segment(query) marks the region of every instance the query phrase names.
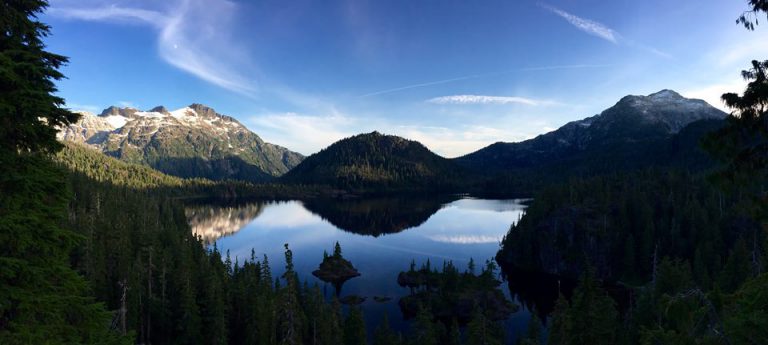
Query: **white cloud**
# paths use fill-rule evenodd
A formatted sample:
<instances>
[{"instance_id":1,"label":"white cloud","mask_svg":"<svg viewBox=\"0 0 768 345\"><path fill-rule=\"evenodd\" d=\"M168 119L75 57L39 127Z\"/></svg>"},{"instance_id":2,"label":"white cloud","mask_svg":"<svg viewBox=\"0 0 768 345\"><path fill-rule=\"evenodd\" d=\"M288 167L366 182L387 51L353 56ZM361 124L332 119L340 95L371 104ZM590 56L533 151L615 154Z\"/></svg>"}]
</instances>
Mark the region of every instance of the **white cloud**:
<instances>
[{"instance_id":1,"label":"white cloud","mask_svg":"<svg viewBox=\"0 0 768 345\"><path fill-rule=\"evenodd\" d=\"M294 113L281 113L277 114L266 114L252 117L245 122L249 128L262 135L263 139L269 142L285 146L303 154L311 154L343 138L360 133L358 120L340 114L324 116L305 115Z\"/></svg>"},{"instance_id":2,"label":"white cloud","mask_svg":"<svg viewBox=\"0 0 768 345\"><path fill-rule=\"evenodd\" d=\"M168 6L166 11L142 8L122 7L101 1L86 6L74 7L66 7L54 6L47 11L49 15L75 20L96 21L111 23L117 20L147 24L155 28L158 32L157 43L158 54L168 63L201 79L226 89L248 96L253 96L256 90L255 82L242 76L248 74L247 54L239 49L239 45L230 38L231 24L237 13L237 8L234 3L224 0L181 0Z\"/></svg>"},{"instance_id":3,"label":"white cloud","mask_svg":"<svg viewBox=\"0 0 768 345\"><path fill-rule=\"evenodd\" d=\"M341 139L362 133L367 133L376 130L385 134L401 136L407 139L419 141L432 151L444 157L457 157L477 150L498 141L520 141L534 137L543 125L538 123L527 132L523 133L518 126L515 130L502 129L470 124L456 126L452 128L426 125L403 125L378 117L351 117L338 112L330 115L312 115L293 113L271 113L253 116L244 122L249 128L260 135L265 141L284 146L306 155L314 153ZM503 127L513 128L507 125Z\"/></svg>"},{"instance_id":4,"label":"white cloud","mask_svg":"<svg viewBox=\"0 0 768 345\"><path fill-rule=\"evenodd\" d=\"M100 113L101 109L101 108L95 105L83 104L73 103L67 102L65 106L75 112L82 111L83 111L91 113Z\"/></svg>"},{"instance_id":5,"label":"white cloud","mask_svg":"<svg viewBox=\"0 0 768 345\"><path fill-rule=\"evenodd\" d=\"M684 90L680 92L682 96L689 98L702 99L711 105L724 111L730 114L731 110L725 106L720 97L725 93L733 92L741 94L748 83L741 78L735 78L731 80L700 87Z\"/></svg>"},{"instance_id":6,"label":"white cloud","mask_svg":"<svg viewBox=\"0 0 768 345\"><path fill-rule=\"evenodd\" d=\"M128 101L118 101L118 103L121 107L138 108L134 102Z\"/></svg>"},{"instance_id":7,"label":"white cloud","mask_svg":"<svg viewBox=\"0 0 768 345\"><path fill-rule=\"evenodd\" d=\"M430 240L443 243L462 244L475 244L494 243L498 243L501 241L501 237L497 236L479 235L434 235L430 236L427 236Z\"/></svg>"},{"instance_id":8,"label":"white cloud","mask_svg":"<svg viewBox=\"0 0 768 345\"><path fill-rule=\"evenodd\" d=\"M474 95L454 95L450 96L443 96L430 99L426 102L438 104L521 104L535 106L543 104L548 102L546 102L522 97L496 96Z\"/></svg>"},{"instance_id":9,"label":"white cloud","mask_svg":"<svg viewBox=\"0 0 768 345\"><path fill-rule=\"evenodd\" d=\"M553 6L545 4L538 4L543 8L561 17L578 29L584 32L615 44L621 43L633 48L644 50L660 57L672 60L673 56L658 49L623 37L613 29L601 23L577 16Z\"/></svg>"},{"instance_id":10,"label":"white cloud","mask_svg":"<svg viewBox=\"0 0 768 345\"><path fill-rule=\"evenodd\" d=\"M454 129L443 127L419 126L398 126L389 130L384 133L398 135L413 140L419 141L431 150L436 153L449 158L461 156L477 150L499 141L521 141L535 136L535 134L528 134L484 126L474 125L465 125Z\"/></svg>"},{"instance_id":11,"label":"white cloud","mask_svg":"<svg viewBox=\"0 0 768 345\"><path fill-rule=\"evenodd\" d=\"M617 44L619 35L612 29L600 23L588 19L582 18L557 8L549 5L541 4L542 7L558 15L563 18L578 29L592 35Z\"/></svg>"}]
</instances>

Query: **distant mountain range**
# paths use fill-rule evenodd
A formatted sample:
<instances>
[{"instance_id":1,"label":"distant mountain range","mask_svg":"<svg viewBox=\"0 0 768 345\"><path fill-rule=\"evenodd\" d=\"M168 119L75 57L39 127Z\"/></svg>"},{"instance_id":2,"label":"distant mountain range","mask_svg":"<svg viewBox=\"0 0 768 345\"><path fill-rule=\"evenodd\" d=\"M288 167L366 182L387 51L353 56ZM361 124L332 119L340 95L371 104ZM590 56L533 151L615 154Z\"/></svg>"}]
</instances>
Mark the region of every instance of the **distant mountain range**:
<instances>
[{"instance_id":1,"label":"distant mountain range","mask_svg":"<svg viewBox=\"0 0 768 345\"><path fill-rule=\"evenodd\" d=\"M697 171L711 166L712 161L699 144L704 135L721 127L727 114L700 100L685 98L670 89L645 96L626 96L600 114L569 123L556 130L525 141L514 143L499 142L459 158L447 159L436 155L419 142L374 132L343 139L306 158L285 148L264 142L234 119L217 113L210 108L197 104L174 111L159 107L146 112L130 108L110 107L97 116L89 114L60 132L60 139L85 143L121 160L144 164L174 176L261 181L275 180L282 183L306 185L324 185L345 190L370 191L397 191L408 190L508 192L531 193L541 187L563 179L651 167L671 167Z\"/></svg>"},{"instance_id":2,"label":"distant mountain range","mask_svg":"<svg viewBox=\"0 0 768 345\"><path fill-rule=\"evenodd\" d=\"M231 117L219 114L209 107L199 104L194 104L171 112L161 105L145 112L132 108L109 107L98 115L84 113L78 122L62 129L59 134L59 139L86 144L120 160L147 165L168 174L181 177L200 177L214 180L233 179L261 182L270 180L285 173L304 159L302 155L279 146L264 142L261 138Z\"/></svg>"},{"instance_id":3,"label":"distant mountain range","mask_svg":"<svg viewBox=\"0 0 768 345\"><path fill-rule=\"evenodd\" d=\"M702 168L711 162L709 156L699 148L699 142L704 135L722 126L727 115L702 100L688 99L671 90L664 90L647 96L626 96L613 106L597 115L568 123L556 130L525 141L514 143L499 142L454 160L457 163L478 173L489 175L514 175L527 183L536 182L548 183L552 179L572 176L591 175L618 170L633 169L651 166L675 166L685 168Z\"/></svg>"}]
</instances>

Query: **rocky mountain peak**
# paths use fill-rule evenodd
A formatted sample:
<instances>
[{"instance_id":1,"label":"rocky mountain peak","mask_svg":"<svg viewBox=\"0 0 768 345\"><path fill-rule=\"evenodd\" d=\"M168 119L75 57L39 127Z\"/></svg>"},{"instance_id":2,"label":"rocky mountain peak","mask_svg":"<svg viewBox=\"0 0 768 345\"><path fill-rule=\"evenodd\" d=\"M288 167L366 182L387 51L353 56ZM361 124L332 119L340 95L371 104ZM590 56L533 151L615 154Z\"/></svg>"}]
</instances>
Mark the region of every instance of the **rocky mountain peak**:
<instances>
[{"instance_id":1,"label":"rocky mountain peak","mask_svg":"<svg viewBox=\"0 0 768 345\"><path fill-rule=\"evenodd\" d=\"M668 89L664 89L660 91L649 95L648 96L649 98L657 100L666 100L683 99L685 98L678 93L672 90Z\"/></svg>"},{"instance_id":2,"label":"rocky mountain peak","mask_svg":"<svg viewBox=\"0 0 768 345\"><path fill-rule=\"evenodd\" d=\"M217 114L215 110L205 105L197 103L194 103L189 106L190 110L191 109L199 116L208 118L217 116Z\"/></svg>"},{"instance_id":3,"label":"rocky mountain peak","mask_svg":"<svg viewBox=\"0 0 768 345\"><path fill-rule=\"evenodd\" d=\"M134 117L135 113L139 112L139 110L135 108L129 107L122 108L115 106L110 106L102 111L102 112L99 116L103 117L112 116L122 116L128 118Z\"/></svg>"},{"instance_id":4,"label":"rocky mountain peak","mask_svg":"<svg viewBox=\"0 0 768 345\"><path fill-rule=\"evenodd\" d=\"M728 115L702 100L685 98L673 90L664 89L646 96L629 95L622 98L618 103L601 114L601 121L607 121L630 118L638 119L645 123L666 125L669 133L676 133L689 124L698 120L711 119L723 119Z\"/></svg>"},{"instance_id":5,"label":"rocky mountain peak","mask_svg":"<svg viewBox=\"0 0 768 345\"><path fill-rule=\"evenodd\" d=\"M167 109L167 108L161 105L160 105L151 109L150 112L155 112L160 113L166 115L170 115L170 113Z\"/></svg>"}]
</instances>

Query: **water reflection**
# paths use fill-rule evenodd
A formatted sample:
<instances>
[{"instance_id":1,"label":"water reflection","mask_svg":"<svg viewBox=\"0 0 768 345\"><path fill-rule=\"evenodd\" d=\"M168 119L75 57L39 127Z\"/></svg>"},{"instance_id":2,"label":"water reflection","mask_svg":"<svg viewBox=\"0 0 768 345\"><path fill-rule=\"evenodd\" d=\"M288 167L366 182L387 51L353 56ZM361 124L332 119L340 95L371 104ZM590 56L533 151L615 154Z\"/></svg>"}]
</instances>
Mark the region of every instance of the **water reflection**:
<instances>
[{"instance_id":1,"label":"water reflection","mask_svg":"<svg viewBox=\"0 0 768 345\"><path fill-rule=\"evenodd\" d=\"M377 237L383 234L392 234L421 225L446 204L457 199L457 196L427 197L389 197L358 199L335 200L319 199L303 202L305 208L321 217L340 229L357 234Z\"/></svg>"},{"instance_id":2,"label":"water reflection","mask_svg":"<svg viewBox=\"0 0 768 345\"><path fill-rule=\"evenodd\" d=\"M207 205L189 206L185 207L185 215L194 235L202 238L206 244L211 244L221 237L233 234L243 228L250 222L261 214L264 208L262 203L249 204L236 206L225 206Z\"/></svg>"},{"instance_id":3,"label":"water reflection","mask_svg":"<svg viewBox=\"0 0 768 345\"><path fill-rule=\"evenodd\" d=\"M525 207L519 200L489 200L455 197L395 197L370 199L270 202L237 206L191 206L187 211L196 233L215 243L222 252L229 252L233 260L250 257L252 248L258 256L268 255L275 276L281 274L284 268L283 245L288 242L293 252L294 266L301 280L326 287L328 296L332 295L335 289L311 274L323 260L323 253L339 241L345 256L362 275L338 287L340 297L359 296L369 329L374 329L383 313L387 313L393 327L404 330L405 326L398 304L400 298L409 294L409 290L396 284L398 273L407 269L413 260L419 266L429 260L436 268L448 261L463 269L472 257L478 265L495 256L501 239L522 214ZM512 315L510 329L520 329L528 321L527 310Z\"/></svg>"}]
</instances>

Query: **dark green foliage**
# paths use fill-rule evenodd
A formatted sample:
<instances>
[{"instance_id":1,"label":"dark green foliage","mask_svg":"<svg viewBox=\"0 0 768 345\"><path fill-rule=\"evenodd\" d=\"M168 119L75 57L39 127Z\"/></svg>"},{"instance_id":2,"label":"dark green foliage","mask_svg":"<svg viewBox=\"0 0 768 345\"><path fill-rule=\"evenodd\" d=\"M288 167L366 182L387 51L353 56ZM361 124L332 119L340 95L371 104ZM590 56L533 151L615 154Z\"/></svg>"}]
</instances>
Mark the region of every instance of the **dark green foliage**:
<instances>
[{"instance_id":1,"label":"dark green foliage","mask_svg":"<svg viewBox=\"0 0 768 345\"><path fill-rule=\"evenodd\" d=\"M726 317L724 318L725 330L734 344L754 344L765 343L768 338L768 274L763 274L745 283L732 297L733 302L725 308Z\"/></svg>"},{"instance_id":2,"label":"dark green foliage","mask_svg":"<svg viewBox=\"0 0 768 345\"><path fill-rule=\"evenodd\" d=\"M276 199L308 199L335 196L335 192L325 188L314 186L293 186L274 184L257 184L241 181L213 181L199 178L185 179L167 175L142 165L128 163L105 155L95 150L76 143L65 143L63 149L54 156L54 160L60 165L71 171L84 175L95 181L118 186L144 190L152 190L154 194L158 195L221 200Z\"/></svg>"},{"instance_id":3,"label":"dark green foliage","mask_svg":"<svg viewBox=\"0 0 768 345\"><path fill-rule=\"evenodd\" d=\"M584 270L584 263L588 262L596 268L597 274L602 279L640 284L651 280L655 262L666 256L671 257L687 258L696 269L697 283L707 287L720 271L738 240L747 243L750 260L754 254L758 262L762 260L764 235L743 206L750 198L727 195L710 186L703 178L680 173L649 170L630 174L618 174L582 180L574 180L567 184L550 188L540 194L526 211L526 215L513 228L505 238L497 258L503 266L513 266L525 270L540 271L574 277Z\"/></svg>"},{"instance_id":4,"label":"dark green foliage","mask_svg":"<svg viewBox=\"0 0 768 345\"><path fill-rule=\"evenodd\" d=\"M377 132L359 135L339 141L309 157L282 177L281 181L298 184L318 184L359 191L392 191L406 189L449 190L454 185L458 183L463 175L463 170L450 161L435 154L419 143L394 136L383 135Z\"/></svg>"},{"instance_id":5,"label":"dark green foliage","mask_svg":"<svg viewBox=\"0 0 768 345\"><path fill-rule=\"evenodd\" d=\"M400 343L400 340L397 334L391 329L389 324L388 319L387 313L384 313L381 322L377 327L374 332L373 339L373 345L396 345Z\"/></svg>"},{"instance_id":6,"label":"dark green foliage","mask_svg":"<svg viewBox=\"0 0 768 345\"><path fill-rule=\"evenodd\" d=\"M351 307L349 314L344 322L344 345L366 345L367 338L363 316L361 309L358 307Z\"/></svg>"},{"instance_id":7,"label":"dark green foliage","mask_svg":"<svg viewBox=\"0 0 768 345\"><path fill-rule=\"evenodd\" d=\"M713 161L699 146L699 139L723 126L726 114L700 100L685 99L673 91L663 90L648 96L626 96L610 108L595 116L569 123L556 130L525 141L514 143L499 142L454 160L458 163L473 171L487 175L485 179L476 188L486 192L508 192L531 194L547 186L569 178L587 177L615 172L630 171L650 167L668 167L696 171L712 167Z\"/></svg>"},{"instance_id":8,"label":"dark green foliage","mask_svg":"<svg viewBox=\"0 0 768 345\"><path fill-rule=\"evenodd\" d=\"M499 288L501 282L496 279L497 275L495 263L489 261L480 274L476 275L468 272L460 273L456 267L449 261L444 263L441 271L433 270L428 260L418 271L413 263L409 271L400 272L398 276L398 285L411 288L411 294L400 299L399 306L406 316L411 317L425 310L434 318L448 324L454 320L466 325L476 310L480 310L485 316L494 322L505 319L512 313L518 310L518 306L507 300L503 293Z\"/></svg>"},{"instance_id":9,"label":"dark green foliage","mask_svg":"<svg viewBox=\"0 0 768 345\"><path fill-rule=\"evenodd\" d=\"M732 194L743 194L752 198L752 202L743 206L753 217L762 220L764 229L768 230L768 194L768 60L764 61L753 60L751 69L742 71L742 76L749 83L741 96L735 93L726 93L721 97L727 106L733 109L732 115L728 117L727 126L709 136L705 144L708 151L721 161L723 167L712 177L716 183ZM763 8L764 12L766 4L762 3Z\"/></svg>"},{"instance_id":10,"label":"dark green foliage","mask_svg":"<svg viewBox=\"0 0 768 345\"><path fill-rule=\"evenodd\" d=\"M77 120L77 115L63 108L64 100L54 95L57 91L55 82L65 77L58 69L68 61L66 57L46 51L42 39L50 34L50 27L38 21L37 16L49 5L45 0L15 0L6 2L0 7L0 27L3 34L0 37L0 150L5 154L13 154L19 152L54 152L62 146L56 141L56 127L67 125Z\"/></svg>"},{"instance_id":11,"label":"dark green foliage","mask_svg":"<svg viewBox=\"0 0 768 345\"><path fill-rule=\"evenodd\" d=\"M69 266L69 254L84 239L62 225L66 222L68 200L70 195L65 183L66 175L45 156L38 154L21 154L0 157L0 166L5 167L0 179L0 272L0 344L53 344L116 343L120 341L108 328L110 316L101 304L95 302L85 281Z\"/></svg>"},{"instance_id":12,"label":"dark green foliage","mask_svg":"<svg viewBox=\"0 0 768 345\"><path fill-rule=\"evenodd\" d=\"M465 344L470 345L501 345L504 341L504 333L501 326L489 319L478 309L476 309L471 318L466 331L467 332Z\"/></svg>"},{"instance_id":13,"label":"dark green foliage","mask_svg":"<svg viewBox=\"0 0 768 345\"><path fill-rule=\"evenodd\" d=\"M569 313L569 303L562 294L559 294L555 307L549 320L549 333L547 339L547 345L565 345L569 344L569 341L573 328L571 317Z\"/></svg>"},{"instance_id":14,"label":"dark green foliage","mask_svg":"<svg viewBox=\"0 0 768 345\"><path fill-rule=\"evenodd\" d=\"M569 313L569 317L572 326L568 342L575 344L590 344L597 345L604 344L608 345L616 343L618 332L618 316L613 299L602 290L592 268L588 268L582 276L575 291Z\"/></svg>"},{"instance_id":15,"label":"dark green foliage","mask_svg":"<svg viewBox=\"0 0 768 345\"><path fill-rule=\"evenodd\" d=\"M110 314L92 298L86 281L69 266L69 253L81 243L82 238L64 226L67 215L67 202L70 196L64 171L50 162L48 154L58 151L61 146L55 139L56 127L76 121L77 116L62 107L64 100L54 95L57 90L54 83L64 77L58 70L66 62L67 58L46 51L42 39L49 34L49 27L36 19L48 5L47 1L5 1L0 7L0 130L0 272L0 344L49 344L128 343L128 339L119 337L108 329Z\"/></svg>"}]
</instances>

